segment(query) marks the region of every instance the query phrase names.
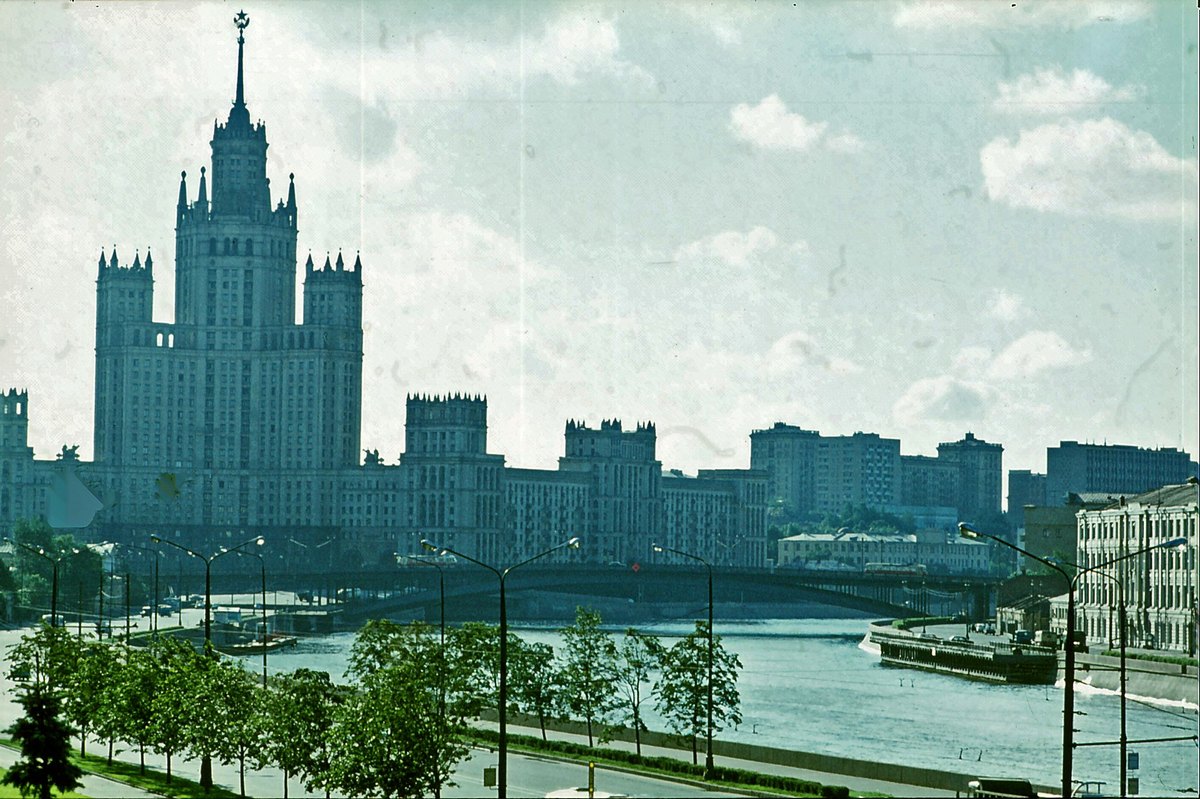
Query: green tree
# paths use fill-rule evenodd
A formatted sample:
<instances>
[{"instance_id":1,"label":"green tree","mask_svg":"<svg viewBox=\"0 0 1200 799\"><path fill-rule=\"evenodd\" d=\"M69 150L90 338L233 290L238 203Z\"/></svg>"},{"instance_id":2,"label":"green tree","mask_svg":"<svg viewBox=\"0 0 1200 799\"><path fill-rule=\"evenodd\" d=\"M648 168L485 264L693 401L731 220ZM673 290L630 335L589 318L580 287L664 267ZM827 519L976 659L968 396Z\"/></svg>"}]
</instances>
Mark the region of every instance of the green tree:
<instances>
[{"instance_id":1,"label":"green tree","mask_svg":"<svg viewBox=\"0 0 1200 799\"><path fill-rule=\"evenodd\" d=\"M287 797L287 781L290 775L298 776L308 791L316 790L318 779L328 771L331 757L327 735L332 727L336 707L344 698L344 692L334 685L327 673L306 669L300 669L273 679L267 699L266 751L269 759L283 771L283 796Z\"/></svg>"},{"instance_id":2,"label":"green tree","mask_svg":"<svg viewBox=\"0 0 1200 799\"><path fill-rule=\"evenodd\" d=\"M563 635L565 656L561 676L568 709L586 722L590 746L595 746L594 727L605 722L616 705L615 689L616 648L611 636L600 628L601 620L599 613L577 606L575 623L559 632Z\"/></svg>"},{"instance_id":3,"label":"green tree","mask_svg":"<svg viewBox=\"0 0 1200 799\"><path fill-rule=\"evenodd\" d=\"M90 730L95 729L102 738L112 738L117 732L112 720L112 708L116 684L122 667L121 654L117 649L97 642L82 643L77 652L76 664L68 678L64 695L64 708L68 720L78 728L80 740L80 757L84 756L87 736Z\"/></svg>"},{"instance_id":4,"label":"green tree","mask_svg":"<svg viewBox=\"0 0 1200 799\"><path fill-rule=\"evenodd\" d=\"M70 762L70 737L75 732L60 717L59 700L47 686L35 683L23 690L17 700L24 710L24 714L5 730L20 744L21 759L8 770L1 782L17 787L23 797L36 796L40 799L50 799L52 789L63 793L79 787L82 770Z\"/></svg>"},{"instance_id":5,"label":"green tree","mask_svg":"<svg viewBox=\"0 0 1200 799\"><path fill-rule=\"evenodd\" d=\"M147 747L153 745L154 700L160 680L165 676L156 659L154 649L129 649L124 661L116 676L110 703L110 714L116 737L139 747L141 772L145 773L145 754Z\"/></svg>"},{"instance_id":6,"label":"green tree","mask_svg":"<svg viewBox=\"0 0 1200 799\"><path fill-rule=\"evenodd\" d=\"M215 734L215 754L225 765L238 762L240 794L245 797L245 772L248 764L257 771L265 764L265 693L259 689L255 676L246 670L240 661L216 660L208 673L208 679L203 683L206 728Z\"/></svg>"},{"instance_id":7,"label":"green tree","mask_svg":"<svg viewBox=\"0 0 1200 799\"><path fill-rule=\"evenodd\" d=\"M201 655L187 642L173 637L162 637L152 647L156 672L155 689L151 703L151 722L148 729L148 737L156 751L165 756L168 783L172 776L172 757L185 749L189 742L191 720L202 701L196 689L202 669L211 664L211 659Z\"/></svg>"},{"instance_id":8,"label":"green tree","mask_svg":"<svg viewBox=\"0 0 1200 799\"><path fill-rule=\"evenodd\" d=\"M437 794L467 749L461 742L462 717L441 700L441 684L437 671L442 662L438 646L424 625L410 625L407 630L396 625L385 626L368 623L352 649L350 675L359 680L359 690L336 709L328 743L331 755L328 771L318 780L323 788L357 796L399 797Z\"/></svg>"},{"instance_id":9,"label":"green tree","mask_svg":"<svg viewBox=\"0 0 1200 799\"><path fill-rule=\"evenodd\" d=\"M500 635L498 626L477 622L467 622L459 627L450 629L447 634L448 690L463 715L477 715L483 707L498 707L500 661L499 652ZM514 641L516 637L509 634L509 662L513 663Z\"/></svg>"},{"instance_id":10,"label":"green tree","mask_svg":"<svg viewBox=\"0 0 1200 799\"><path fill-rule=\"evenodd\" d=\"M621 697L624 715L634 729L637 756L641 757L641 746L640 735L645 725L642 719L641 706L649 691L651 680L652 673L659 668L666 650L656 637L642 633L635 629L628 628L618 650L615 673L617 689Z\"/></svg>"},{"instance_id":11,"label":"green tree","mask_svg":"<svg viewBox=\"0 0 1200 799\"><path fill-rule=\"evenodd\" d=\"M563 706L564 694L553 648L546 643L523 644L518 650L510 649L510 675L512 682L510 694L519 710L538 717L543 739L547 741L546 718L559 714ZM516 658L511 655L515 650Z\"/></svg>"},{"instance_id":12,"label":"green tree","mask_svg":"<svg viewBox=\"0 0 1200 799\"><path fill-rule=\"evenodd\" d=\"M672 731L692 741L693 764L697 763L697 739L707 734L708 663L708 623L697 620L695 631L674 644L663 657L661 675L654 688L656 706ZM737 688L738 670L742 667L738 655L725 651L719 636L714 636L712 689L713 703L713 732L721 731L727 725L741 723L740 698Z\"/></svg>"},{"instance_id":13,"label":"green tree","mask_svg":"<svg viewBox=\"0 0 1200 799\"><path fill-rule=\"evenodd\" d=\"M13 647L9 658L12 665L27 671L38 682L53 690L61 689L69 684L79 659L80 642L64 628L42 623L31 633L23 636L18 644Z\"/></svg>"}]
</instances>

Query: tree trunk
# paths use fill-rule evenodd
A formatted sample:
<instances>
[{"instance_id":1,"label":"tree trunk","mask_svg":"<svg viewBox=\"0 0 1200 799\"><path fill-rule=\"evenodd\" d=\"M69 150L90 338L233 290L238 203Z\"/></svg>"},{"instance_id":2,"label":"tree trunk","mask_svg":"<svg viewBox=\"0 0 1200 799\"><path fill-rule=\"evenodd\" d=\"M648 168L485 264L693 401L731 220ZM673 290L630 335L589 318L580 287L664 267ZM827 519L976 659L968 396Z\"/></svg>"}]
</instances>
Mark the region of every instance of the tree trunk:
<instances>
[{"instance_id":1,"label":"tree trunk","mask_svg":"<svg viewBox=\"0 0 1200 799\"><path fill-rule=\"evenodd\" d=\"M637 705L634 705L633 723L635 734L635 740L636 754L639 759L641 758L641 743L640 739L641 723L639 710Z\"/></svg>"},{"instance_id":2,"label":"tree trunk","mask_svg":"<svg viewBox=\"0 0 1200 799\"><path fill-rule=\"evenodd\" d=\"M171 763L172 765L171 751L167 749L166 756L166 767L167 783L171 785L172 779L172 770Z\"/></svg>"},{"instance_id":3,"label":"tree trunk","mask_svg":"<svg viewBox=\"0 0 1200 799\"><path fill-rule=\"evenodd\" d=\"M140 758L140 773L144 775L145 771L145 748L144 744L139 744Z\"/></svg>"},{"instance_id":4,"label":"tree trunk","mask_svg":"<svg viewBox=\"0 0 1200 799\"><path fill-rule=\"evenodd\" d=\"M85 755L86 732L86 728L81 727L80 736L80 756L82 759Z\"/></svg>"},{"instance_id":5,"label":"tree trunk","mask_svg":"<svg viewBox=\"0 0 1200 799\"><path fill-rule=\"evenodd\" d=\"M541 732L543 737L543 741L547 741L547 735L545 721L545 714L543 709L539 708L539 717Z\"/></svg>"},{"instance_id":6,"label":"tree trunk","mask_svg":"<svg viewBox=\"0 0 1200 799\"><path fill-rule=\"evenodd\" d=\"M108 743L108 753L107 762L108 766L111 766L113 762L114 752L114 738L110 736Z\"/></svg>"},{"instance_id":7,"label":"tree trunk","mask_svg":"<svg viewBox=\"0 0 1200 799\"><path fill-rule=\"evenodd\" d=\"M283 770L283 799L288 799L288 784L289 772L285 767Z\"/></svg>"},{"instance_id":8,"label":"tree trunk","mask_svg":"<svg viewBox=\"0 0 1200 799\"><path fill-rule=\"evenodd\" d=\"M244 798L246 796L245 789L245 757L240 755L239 760L240 796Z\"/></svg>"},{"instance_id":9,"label":"tree trunk","mask_svg":"<svg viewBox=\"0 0 1200 799\"><path fill-rule=\"evenodd\" d=\"M587 720L587 728L588 732L589 748L593 747L592 719L590 715L588 715Z\"/></svg>"}]
</instances>

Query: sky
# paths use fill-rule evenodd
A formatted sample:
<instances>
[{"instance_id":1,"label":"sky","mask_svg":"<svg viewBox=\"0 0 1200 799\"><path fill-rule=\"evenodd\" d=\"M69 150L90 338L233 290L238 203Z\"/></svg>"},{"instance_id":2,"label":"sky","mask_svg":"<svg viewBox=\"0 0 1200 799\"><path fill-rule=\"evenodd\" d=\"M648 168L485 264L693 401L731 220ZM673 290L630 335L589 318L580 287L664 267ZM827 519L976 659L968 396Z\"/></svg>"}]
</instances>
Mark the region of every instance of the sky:
<instances>
[{"instance_id":1,"label":"sky","mask_svg":"<svg viewBox=\"0 0 1200 799\"><path fill-rule=\"evenodd\" d=\"M476 3L247 3L245 86L251 118L266 121L272 194L278 200L295 172L301 257L361 251L364 285L363 444L394 464L402 450L405 395L463 392L489 398L489 448L516 467L555 468L566 419L654 421L664 468L746 468L750 432L782 421L835 436L864 431L900 439L904 454L927 454L967 433L1005 445L1004 468L1044 471L1046 447L1073 440L1198 449L1196 9L1185 2L872 2ZM30 443L42 458L71 443L91 458L96 266L99 251L155 252L155 320L172 321L174 208L182 169L194 178L208 161L213 120L226 120L234 91L237 5L221 3L3 3L0 17L0 386L30 390Z\"/></svg>"}]
</instances>

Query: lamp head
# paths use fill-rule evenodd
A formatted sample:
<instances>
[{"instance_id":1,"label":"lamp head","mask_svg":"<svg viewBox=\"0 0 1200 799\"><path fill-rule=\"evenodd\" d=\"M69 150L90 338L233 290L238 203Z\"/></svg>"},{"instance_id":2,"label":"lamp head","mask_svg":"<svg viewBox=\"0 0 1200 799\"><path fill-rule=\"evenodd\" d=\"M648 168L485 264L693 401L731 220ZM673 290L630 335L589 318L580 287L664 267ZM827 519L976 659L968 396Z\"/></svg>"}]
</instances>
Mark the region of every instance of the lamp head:
<instances>
[{"instance_id":1,"label":"lamp head","mask_svg":"<svg viewBox=\"0 0 1200 799\"><path fill-rule=\"evenodd\" d=\"M571 537L566 543L566 547L572 549L579 549L581 545L581 541L579 537Z\"/></svg>"},{"instance_id":2,"label":"lamp head","mask_svg":"<svg viewBox=\"0 0 1200 799\"><path fill-rule=\"evenodd\" d=\"M157 543L161 543L162 539L156 534L151 534L149 537L152 542Z\"/></svg>"},{"instance_id":3,"label":"lamp head","mask_svg":"<svg viewBox=\"0 0 1200 799\"><path fill-rule=\"evenodd\" d=\"M656 543L652 543L651 546L653 552L660 553L664 552L664 548L660 545Z\"/></svg>"},{"instance_id":4,"label":"lamp head","mask_svg":"<svg viewBox=\"0 0 1200 799\"><path fill-rule=\"evenodd\" d=\"M1160 548L1169 549L1184 546L1188 543L1188 539L1185 537L1174 538L1159 545Z\"/></svg>"},{"instance_id":5,"label":"lamp head","mask_svg":"<svg viewBox=\"0 0 1200 799\"><path fill-rule=\"evenodd\" d=\"M980 538L981 534L964 522L958 522L959 535L964 538L975 540Z\"/></svg>"},{"instance_id":6,"label":"lamp head","mask_svg":"<svg viewBox=\"0 0 1200 799\"><path fill-rule=\"evenodd\" d=\"M263 536L259 536L255 541L256 545L262 547L265 543L265 539Z\"/></svg>"},{"instance_id":7,"label":"lamp head","mask_svg":"<svg viewBox=\"0 0 1200 799\"><path fill-rule=\"evenodd\" d=\"M439 547L426 539L421 539L420 543L421 547L427 551L436 553L439 549Z\"/></svg>"}]
</instances>

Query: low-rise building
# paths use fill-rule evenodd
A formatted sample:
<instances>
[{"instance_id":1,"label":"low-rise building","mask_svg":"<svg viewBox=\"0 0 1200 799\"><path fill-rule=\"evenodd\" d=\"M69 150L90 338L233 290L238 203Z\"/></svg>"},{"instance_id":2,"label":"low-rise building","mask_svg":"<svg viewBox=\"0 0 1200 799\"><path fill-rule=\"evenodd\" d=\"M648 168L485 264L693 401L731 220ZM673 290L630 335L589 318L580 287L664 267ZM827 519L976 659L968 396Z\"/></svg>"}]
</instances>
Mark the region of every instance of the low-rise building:
<instances>
[{"instance_id":1,"label":"low-rise building","mask_svg":"<svg viewBox=\"0 0 1200 799\"><path fill-rule=\"evenodd\" d=\"M778 543L778 566L786 568L806 568L824 570L868 571L892 566L907 567L930 574L984 574L988 572L990 563L987 545L953 536L939 530L925 530L915 533L863 533L852 531L802 533L780 539Z\"/></svg>"},{"instance_id":2,"label":"low-rise building","mask_svg":"<svg viewBox=\"0 0 1200 799\"><path fill-rule=\"evenodd\" d=\"M1198 485L1191 482L1169 486L1119 500L1100 510L1082 510L1077 517L1077 551L1080 567L1093 568L1131 553L1176 539L1186 539L1186 545L1159 549L1117 561L1110 566L1081 576L1076 590L1077 628L1086 632L1089 639L1120 640L1123 631L1113 628L1120 616L1110 610L1120 606L1123 588L1127 627L1124 638L1129 645L1196 653L1197 583L1200 578L1197 569Z\"/></svg>"}]
</instances>

